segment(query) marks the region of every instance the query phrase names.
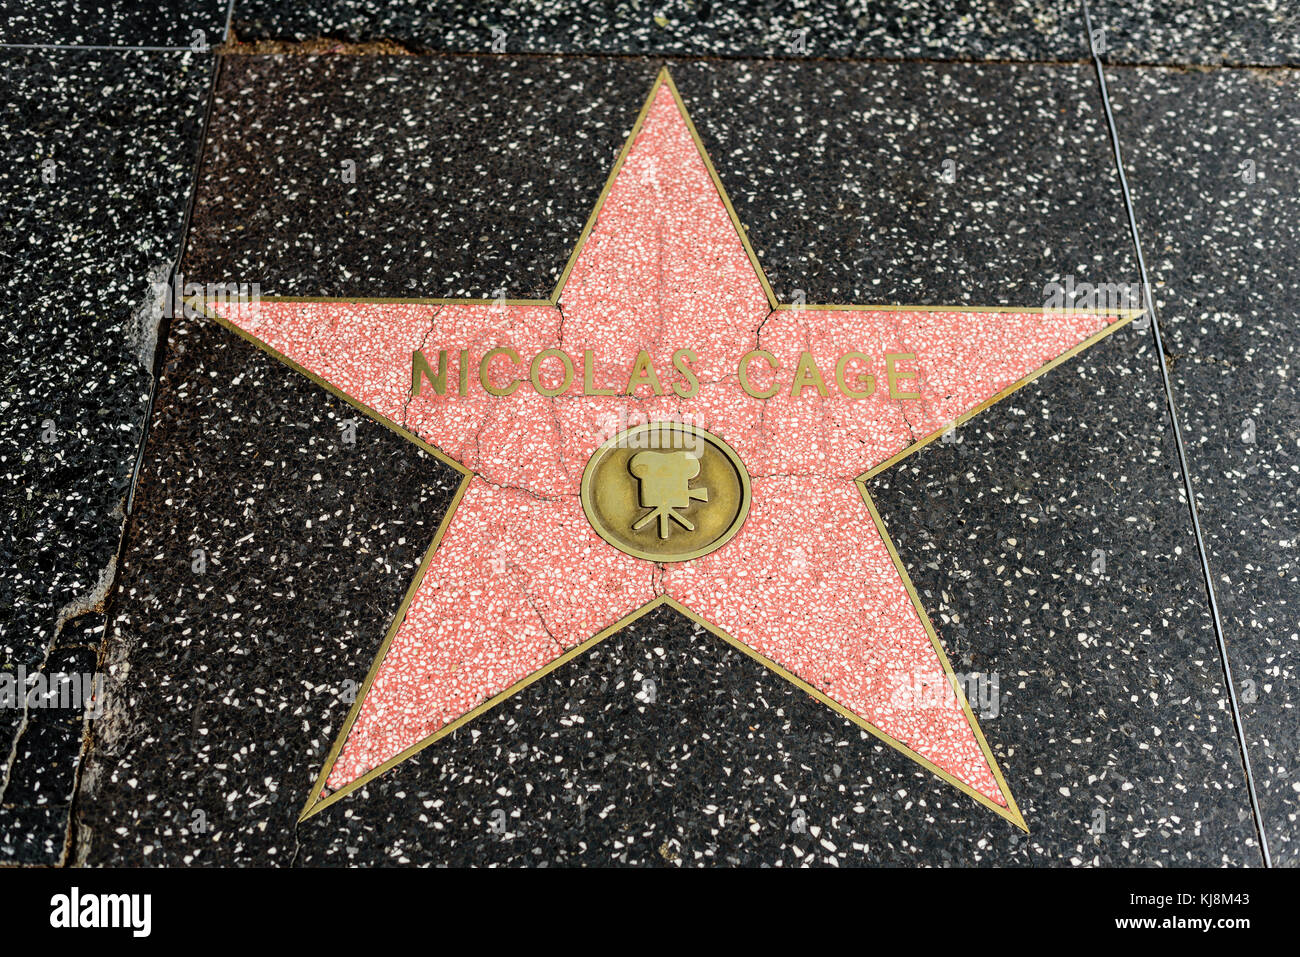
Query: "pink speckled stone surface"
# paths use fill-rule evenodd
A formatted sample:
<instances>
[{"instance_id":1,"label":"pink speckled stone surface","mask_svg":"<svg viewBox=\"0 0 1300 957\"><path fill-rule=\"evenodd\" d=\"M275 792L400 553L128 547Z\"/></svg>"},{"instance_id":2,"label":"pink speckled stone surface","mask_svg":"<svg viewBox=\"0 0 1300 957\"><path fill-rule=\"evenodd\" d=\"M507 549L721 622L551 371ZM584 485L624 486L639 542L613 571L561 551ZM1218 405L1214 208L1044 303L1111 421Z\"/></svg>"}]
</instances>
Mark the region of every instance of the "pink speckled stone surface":
<instances>
[{"instance_id":1,"label":"pink speckled stone surface","mask_svg":"<svg viewBox=\"0 0 1300 957\"><path fill-rule=\"evenodd\" d=\"M266 302L256 315L212 306L253 337L435 446L473 473L328 777L326 791L337 790L409 748L658 596L668 595L998 805L1007 804L966 715L950 695L920 704L908 689L943 685L943 666L853 479L1086 340L1115 317L995 312L773 309L669 88L661 86L563 290L559 306ZM628 556L598 538L582 512L578 490L587 459L604 439L640 421L686 416L732 445L752 475L753 501L748 519L734 540L705 558L662 566ZM639 349L650 353L666 395L643 386L633 395L583 396L583 356L592 350L595 385L622 389ZM541 396L527 379L530 359L545 349L560 349L574 360L575 380L559 397ZM848 350L869 354L877 389L869 399L849 399L834 388L835 360ZM436 367L439 349L448 351L448 393L411 396L411 354L420 348ZM912 353L916 379L901 384L923 396L916 400L890 400L883 367L886 353ZM782 363L774 375L761 360L751 367L754 386L783 385L774 398L762 401L742 391L736 373L740 357L760 347ZM685 347L698 353L699 395L683 400L673 390L672 352ZM494 346L518 350L519 366L500 356L490 367L494 383L522 380L511 396L491 396L478 385L478 359ZM795 364L803 351L812 353L832 393L789 395ZM459 353L470 352L468 395L458 395ZM547 363L546 384L559 385L559 362Z\"/></svg>"}]
</instances>

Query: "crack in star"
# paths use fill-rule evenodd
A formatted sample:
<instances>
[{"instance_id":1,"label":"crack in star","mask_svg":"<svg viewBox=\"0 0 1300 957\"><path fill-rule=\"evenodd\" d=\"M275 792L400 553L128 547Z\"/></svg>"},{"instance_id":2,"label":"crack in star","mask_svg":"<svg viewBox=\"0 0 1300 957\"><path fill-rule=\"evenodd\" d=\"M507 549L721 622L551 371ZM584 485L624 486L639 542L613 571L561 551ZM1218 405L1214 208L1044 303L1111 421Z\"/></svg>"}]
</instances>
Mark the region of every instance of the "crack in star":
<instances>
[{"instance_id":1,"label":"crack in star","mask_svg":"<svg viewBox=\"0 0 1300 957\"><path fill-rule=\"evenodd\" d=\"M510 562L507 566L507 571L516 587L536 616L539 623L561 654L569 649L556 637L545 616L541 610L524 582L519 580L514 570L518 566Z\"/></svg>"},{"instance_id":2,"label":"crack in star","mask_svg":"<svg viewBox=\"0 0 1300 957\"><path fill-rule=\"evenodd\" d=\"M544 494L529 487L494 481L476 472L472 473L474 479L494 488L504 491L511 491L523 494L537 501L551 503L580 499L580 492L559 492Z\"/></svg>"},{"instance_id":3,"label":"crack in star","mask_svg":"<svg viewBox=\"0 0 1300 957\"><path fill-rule=\"evenodd\" d=\"M440 305L431 312L430 324L419 344L416 351L422 353L429 336L433 334L436 327L436 321L438 316L442 311L444 307ZM414 385L402 406L401 424L409 429L408 420L410 403L414 398Z\"/></svg>"}]
</instances>

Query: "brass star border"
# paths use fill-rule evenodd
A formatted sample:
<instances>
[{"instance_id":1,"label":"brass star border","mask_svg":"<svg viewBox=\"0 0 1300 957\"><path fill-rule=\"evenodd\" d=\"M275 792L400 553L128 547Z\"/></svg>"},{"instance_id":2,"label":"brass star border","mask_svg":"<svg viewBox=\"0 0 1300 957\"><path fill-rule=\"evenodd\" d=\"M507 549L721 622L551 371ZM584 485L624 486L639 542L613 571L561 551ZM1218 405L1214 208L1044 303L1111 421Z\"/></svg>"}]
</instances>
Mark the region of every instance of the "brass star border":
<instances>
[{"instance_id":1,"label":"brass star border","mask_svg":"<svg viewBox=\"0 0 1300 957\"><path fill-rule=\"evenodd\" d=\"M643 616L663 606L670 607L1024 831L1030 830L978 723L907 570L868 491L866 482L1046 373L1127 325L1143 313L1141 309L1074 310L1119 318L1036 370L856 478L856 484L881 538L1007 804L1001 806L854 713L785 668L768 659L669 596L655 598L415 744L326 796L321 797L328 777L442 537L475 473L408 429L382 415L222 317L196 297L187 304L460 473L461 480L401 602L342 727L330 749L299 818L300 822L322 811L587 651ZM507 305L557 306L565 285L660 88L667 86L730 218L772 310L815 310L909 312L1028 313L1044 307L1007 307L796 304L779 302L666 66L660 70L550 296L545 299L505 299ZM426 305L488 305L504 301L496 299L266 296L263 301L415 304Z\"/></svg>"}]
</instances>

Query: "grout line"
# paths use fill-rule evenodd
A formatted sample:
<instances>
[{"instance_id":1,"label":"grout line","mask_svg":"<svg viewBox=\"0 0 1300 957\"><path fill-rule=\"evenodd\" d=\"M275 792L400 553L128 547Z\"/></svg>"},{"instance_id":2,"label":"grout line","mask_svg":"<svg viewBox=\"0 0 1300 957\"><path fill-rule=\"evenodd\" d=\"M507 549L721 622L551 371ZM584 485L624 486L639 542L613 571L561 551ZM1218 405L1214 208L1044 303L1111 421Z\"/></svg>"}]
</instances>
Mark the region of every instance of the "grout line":
<instances>
[{"instance_id":1,"label":"grout line","mask_svg":"<svg viewBox=\"0 0 1300 957\"><path fill-rule=\"evenodd\" d=\"M1082 0L1087 41L1097 73L1102 101L1138 264L1146 312L1150 316L1156 353L1159 360L1167 406L1207 595L1233 722L1245 775L1249 799L1264 865L1271 869L1272 861L1250 761L1244 730L1207 551L1199 519L1198 509L1175 402L1175 398L1139 235L1135 210L1125 172L1120 141L1112 110L1100 55L1092 47L1092 24L1087 0Z\"/></svg>"},{"instance_id":2,"label":"grout line","mask_svg":"<svg viewBox=\"0 0 1300 957\"><path fill-rule=\"evenodd\" d=\"M32 44L0 43L0 50L52 50L122 52L197 52L190 45L174 46L127 45L63 44Z\"/></svg>"},{"instance_id":3,"label":"grout line","mask_svg":"<svg viewBox=\"0 0 1300 957\"><path fill-rule=\"evenodd\" d=\"M144 462L144 458L165 358L169 321L165 315L159 320L155 342L150 393L141 428L131 480L124 507L124 517L116 555L117 573L121 575L130 537L129 533L134 516L134 500ZM211 79L204 100L197 147L194 153L194 168L177 245L177 256L168 274L168 291L174 288L187 241L207 139L209 123L223 59L217 54L213 59ZM87 727L78 757L68 809L68 825L62 859L59 866L76 865L75 856L79 833L77 815L83 772L93 746L93 732ZM110 606L120 582L115 578L104 600L104 631L98 651L97 674L101 674L111 632Z\"/></svg>"},{"instance_id":4,"label":"grout line","mask_svg":"<svg viewBox=\"0 0 1300 957\"><path fill-rule=\"evenodd\" d=\"M168 273L168 296L174 289L187 243L205 154L208 143L208 132L219 76L223 65L221 55L213 57L211 80L204 102L197 149L194 155L194 167L177 245L177 255ZM129 524L134 508L134 500L138 484L156 401L171 320L164 314L157 327L152 373L153 380L130 486L125 507L126 520Z\"/></svg>"},{"instance_id":5,"label":"grout line","mask_svg":"<svg viewBox=\"0 0 1300 957\"><path fill-rule=\"evenodd\" d=\"M225 51L228 55L282 57L301 55L346 55L378 58L399 56L417 58L463 58L540 59L647 60L668 63L696 62L817 64L902 64L992 66L1084 67L1092 64L1091 56L1067 57L1035 56L1023 57L963 55L945 56L920 54L890 55L878 53L793 54L771 53L725 53L672 50L616 51L593 49L552 50L530 49L494 53L487 49L438 49L412 45L412 40L383 36L354 41L322 32L306 41L275 36L242 38L236 46ZM1109 63L1112 68L1138 69L1147 68L1181 71L1256 70L1263 71L1300 71L1300 62L1271 63L1247 61L1133 60ZM268 43L300 48L312 42L332 43L354 48L388 44L400 49L401 53L367 50L346 50L333 53L319 52L306 54L296 50L262 51L240 49Z\"/></svg>"},{"instance_id":6,"label":"grout line","mask_svg":"<svg viewBox=\"0 0 1300 957\"><path fill-rule=\"evenodd\" d=\"M920 55L891 56L876 54L793 55L755 53L731 54L672 51L613 52L602 50L522 50L496 54L488 50L410 48L406 42L384 37L358 42L320 36L313 39L355 46L370 44L391 44L407 51L400 54L385 52L360 52L320 53L311 55L346 55L376 58L399 56L423 58L578 59L639 59L679 62L746 62L902 64L1052 67L1085 66L1092 62L1088 57L1074 58L1028 57L1024 58L967 56L947 57ZM1106 64L1110 69L1162 69L1176 71L1300 71L1300 63L1271 63L1244 61L1201 62L1186 60L1126 60ZM63 50L117 52L196 52L191 45L158 45L34 43L0 43L0 50ZM293 51L259 52L242 50L238 47L269 43L299 45L302 41L271 38L243 38L236 47L224 51L227 55L288 57L302 55ZM222 45L229 44L233 22L234 0L229 0L222 35Z\"/></svg>"}]
</instances>

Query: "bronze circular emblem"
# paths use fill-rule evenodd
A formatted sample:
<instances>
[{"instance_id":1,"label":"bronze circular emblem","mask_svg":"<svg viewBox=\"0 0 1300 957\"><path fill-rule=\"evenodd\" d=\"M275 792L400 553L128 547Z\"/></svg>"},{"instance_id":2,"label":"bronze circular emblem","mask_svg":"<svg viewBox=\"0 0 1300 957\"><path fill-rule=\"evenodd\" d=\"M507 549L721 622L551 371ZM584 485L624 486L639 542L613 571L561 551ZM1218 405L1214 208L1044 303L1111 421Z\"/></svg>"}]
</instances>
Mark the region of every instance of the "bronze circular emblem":
<instances>
[{"instance_id":1,"label":"bronze circular emblem","mask_svg":"<svg viewBox=\"0 0 1300 957\"><path fill-rule=\"evenodd\" d=\"M585 469L581 487L582 504L588 520L603 539L627 554L652 561L677 562L698 558L723 546L737 533L749 511L751 496L749 474L733 448L703 429L675 422L654 422L627 429L607 441L594 452Z\"/></svg>"}]
</instances>

